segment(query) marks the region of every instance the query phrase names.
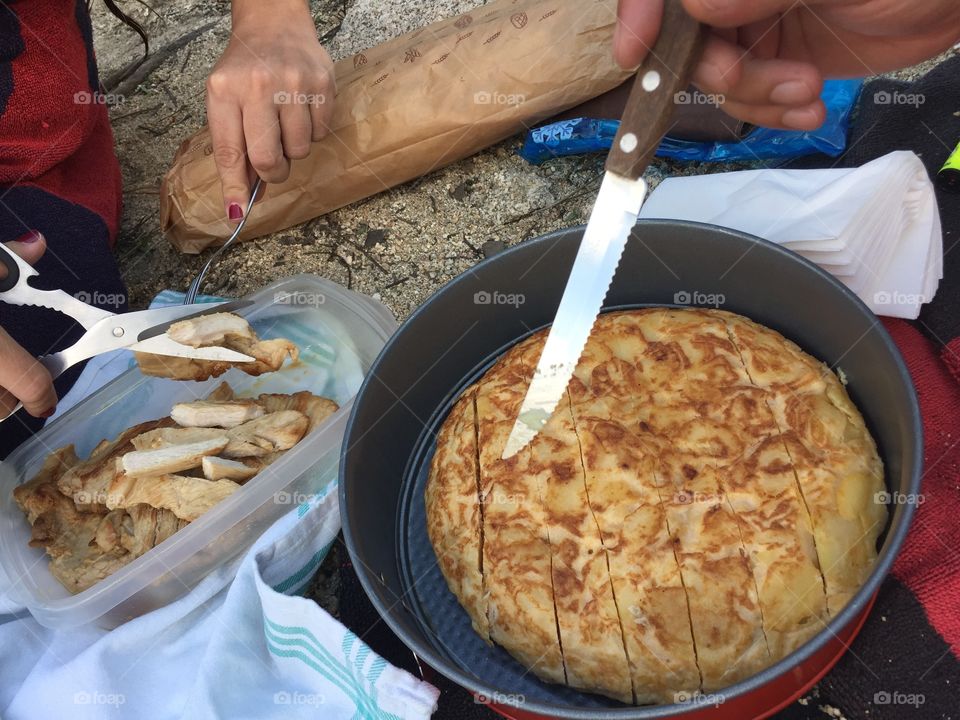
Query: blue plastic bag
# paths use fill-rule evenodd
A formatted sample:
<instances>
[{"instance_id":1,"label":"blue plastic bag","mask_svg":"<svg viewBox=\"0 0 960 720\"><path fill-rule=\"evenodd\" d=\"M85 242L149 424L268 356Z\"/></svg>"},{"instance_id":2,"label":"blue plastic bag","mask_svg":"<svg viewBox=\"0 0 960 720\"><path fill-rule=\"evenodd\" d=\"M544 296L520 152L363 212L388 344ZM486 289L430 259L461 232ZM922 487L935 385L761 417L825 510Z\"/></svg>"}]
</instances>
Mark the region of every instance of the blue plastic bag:
<instances>
[{"instance_id":1,"label":"blue plastic bag","mask_svg":"<svg viewBox=\"0 0 960 720\"><path fill-rule=\"evenodd\" d=\"M816 153L822 153L832 157L840 155L845 148L850 116L863 82L863 80L826 80L821 97L827 108L826 120L821 127L813 131L791 131L754 127L740 142L716 142L708 143L664 138L656 153L658 157L692 161L727 161L790 158ZM581 118L556 122L531 130L527 135L519 154L534 165L554 157L582 154L608 150L619 127L619 121Z\"/></svg>"}]
</instances>

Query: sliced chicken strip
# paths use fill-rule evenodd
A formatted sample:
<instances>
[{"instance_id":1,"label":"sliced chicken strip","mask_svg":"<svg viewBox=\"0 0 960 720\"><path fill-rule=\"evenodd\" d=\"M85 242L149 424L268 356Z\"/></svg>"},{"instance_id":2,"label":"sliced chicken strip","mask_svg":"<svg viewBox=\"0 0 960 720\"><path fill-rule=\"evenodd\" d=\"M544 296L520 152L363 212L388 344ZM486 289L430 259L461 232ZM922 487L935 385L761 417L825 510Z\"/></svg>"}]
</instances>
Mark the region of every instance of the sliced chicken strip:
<instances>
[{"instance_id":1,"label":"sliced chicken strip","mask_svg":"<svg viewBox=\"0 0 960 720\"><path fill-rule=\"evenodd\" d=\"M38 516L54 508L62 494L57 487L57 482L62 476L79 462L72 444L55 451L47 457L37 475L27 482L14 489L13 494L14 499L26 514L28 522L32 525Z\"/></svg>"},{"instance_id":2,"label":"sliced chicken strip","mask_svg":"<svg viewBox=\"0 0 960 720\"><path fill-rule=\"evenodd\" d=\"M171 511L166 509L159 509L147 504L138 504L131 507L116 511L125 513L121 524L120 540L123 546L133 557L138 557L162 542L190 523L179 518Z\"/></svg>"},{"instance_id":3,"label":"sliced chicken strip","mask_svg":"<svg viewBox=\"0 0 960 720\"><path fill-rule=\"evenodd\" d=\"M169 328L166 334L176 342L197 348L220 345L229 340L244 339L256 341L257 337L247 321L243 318L232 313L212 313L174 323Z\"/></svg>"},{"instance_id":4,"label":"sliced chicken strip","mask_svg":"<svg viewBox=\"0 0 960 720\"><path fill-rule=\"evenodd\" d=\"M194 428L166 427L146 432L135 437L131 441L134 448L139 451L155 450L168 447L218 439L226 434L224 429L216 428Z\"/></svg>"},{"instance_id":5,"label":"sliced chicken strip","mask_svg":"<svg viewBox=\"0 0 960 720\"><path fill-rule=\"evenodd\" d=\"M121 509L117 509L109 512L103 516L96 530L94 540L99 548L105 552L123 551L124 549L122 542L122 527L123 521L127 514L125 510Z\"/></svg>"},{"instance_id":6,"label":"sliced chicken strip","mask_svg":"<svg viewBox=\"0 0 960 720\"><path fill-rule=\"evenodd\" d=\"M261 394L256 401L261 404L268 413L284 410L296 410L307 416L310 422L308 432L312 431L331 415L339 409L337 403L327 398L317 396L307 391L301 391L290 395L276 394Z\"/></svg>"},{"instance_id":7,"label":"sliced chicken strip","mask_svg":"<svg viewBox=\"0 0 960 720\"><path fill-rule=\"evenodd\" d=\"M250 479L258 473L259 469L238 461L217 457L203 457L201 465L203 474L206 479L213 481L227 479L241 482Z\"/></svg>"},{"instance_id":8,"label":"sliced chicken strip","mask_svg":"<svg viewBox=\"0 0 960 720\"><path fill-rule=\"evenodd\" d=\"M173 406L170 416L179 425L183 427L222 428L231 428L264 415L264 408L254 400L233 400L226 402L196 401L187 403L179 403Z\"/></svg>"},{"instance_id":9,"label":"sliced chicken strip","mask_svg":"<svg viewBox=\"0 0 960 720\"><path fill-rule=\"evenodd\" d=\"M71 592L81 592L121 568L130 559L123 548L110 542L106 533L102 536L104 544L112 548L105 552L98 542L98 533L104 517L101 513L79 511L71 499L58 492L51 483L48 487L55 502L52 508L37 517L32 527L30 546L43 548L51 559L49 566L51 573Z\"/></svg>"},{"instance_id":10,"label":"sliced chicken strip","mask_svg":"<svg viewBox=\"0 0 960 720\"><path fill-rule=\"evenodd\" d=\"M230 480L209 481L205 479L187 477L178 475L167 475L137 478L121 475L113 483L107 497L109 508L130 507L142 503L171 511L180 519L192 521L237 490L241 486Z\"/></svg>"},{"instance_id":11,"label":"sliced chicken strip","mask_svg":"<svg viewBox=\"0 0 960 720\"><path fill-rule=\"evenodd\" d=\"M309 423L307 416L294 410L284 410L268 414L228 430L229 443L221 454L225 457L234 459L242 457L264 455L293 447L306 433Z\"/></svg>"},{"instance_id":12,"label":"sliced chicken strip","mask_svg":"<svg viewBox=\"0 0 960 720\"><path fill-rule=\"evenodd\" d=\"M255 343L251 346L229 347L257 359L252 362L236 363L154 355L145 353L134 353L141 372L146 375L179 380L205 381L210 378L218 377L234 367L251 376L257 376L279 370L288 357L294 360L298 358L298 350L294 344L284 340L272 340Z\"/></svg>"},{"instance_id":13,"label":"sliced chicken strip","mask_svg":"<svg viewBox=\"0 0 960 720\"><path fill-rule=\"evenodd\" d=\"M140 477L170 474L200 466L202 459L207 456L217 454L224 450L229 441L228 437L224 434L217 438L183 445L175 445L155 450L135 451L122 455L121 466L125 474L130 477Z\"/></svg>"}]
</instances>

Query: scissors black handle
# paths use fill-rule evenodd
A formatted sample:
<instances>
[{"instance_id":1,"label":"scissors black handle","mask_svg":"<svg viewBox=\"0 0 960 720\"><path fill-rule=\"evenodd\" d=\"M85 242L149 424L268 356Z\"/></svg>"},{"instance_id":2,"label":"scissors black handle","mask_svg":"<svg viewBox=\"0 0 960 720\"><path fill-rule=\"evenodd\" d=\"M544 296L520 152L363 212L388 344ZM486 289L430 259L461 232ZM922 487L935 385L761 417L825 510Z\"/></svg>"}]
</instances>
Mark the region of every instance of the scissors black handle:
<instances>
[{"instance_id":1,"label":"scissors black handle","mask_svg":"<svg viewBox=\"0 0 960 720\"><path fill-rule=\"evenodd\" d=\"M0 292L6 292L16 287L20 279L20 270L18 265L9 250L0 243L0 262L6 269L6 276L0 280Z\"/></svg>"}]
</instances>

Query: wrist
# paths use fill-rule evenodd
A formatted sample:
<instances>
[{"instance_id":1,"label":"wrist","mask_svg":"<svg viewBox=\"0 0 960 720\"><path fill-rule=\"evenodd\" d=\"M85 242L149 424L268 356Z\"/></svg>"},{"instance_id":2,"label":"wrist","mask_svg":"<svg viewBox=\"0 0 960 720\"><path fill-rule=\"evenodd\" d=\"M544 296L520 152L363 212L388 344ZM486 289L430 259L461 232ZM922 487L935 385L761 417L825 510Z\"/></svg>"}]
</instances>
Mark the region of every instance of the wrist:
<instances>
[{"instance_id":1,"label":"wrist","mask_svg":"<svg viewBox=\"0 0 960 720\"><path fill-rule=\"evenodd\" d=\"M306 0L271 0L267 2L260 0L232 0L232 29L234 33L242 33L247 30L260 30L270 27L285 27L292 30L290 23L300 24L306 22L313 26L313 20Z\"/></svg>"}]
</instances>

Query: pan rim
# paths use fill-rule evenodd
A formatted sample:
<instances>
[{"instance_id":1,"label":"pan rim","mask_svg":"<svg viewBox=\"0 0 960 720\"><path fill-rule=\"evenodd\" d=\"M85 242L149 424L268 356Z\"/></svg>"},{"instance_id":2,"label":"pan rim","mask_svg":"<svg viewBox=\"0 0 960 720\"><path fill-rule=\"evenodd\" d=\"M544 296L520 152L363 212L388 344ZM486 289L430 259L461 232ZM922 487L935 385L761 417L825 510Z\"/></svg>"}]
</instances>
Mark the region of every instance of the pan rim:
<instances>
[{"instance_id":1,"label":"pan rim","mask_svg":"<svg viewBox=\"0 0 960 720\"><path fill-rule=\"evenodd\" d=\"M528 248L547 247L572 235L581 234L585 226L581 225L554 231L522 243L486 259L448 281L410 315L388 341L372 365L358 392L347 424L340 456L339 477L339 496L344 540L364 591L379 615L406 647L438 672L472 693L493 697L509 696L509 690L489 686L450 663L431 647L411 638L394 616L396 610L380 600L375 579L368 574L354 540L354 530L348 510L347 486L348 446L366 390L406 329L445 298L449 290L472 274L500 262L508 253L531 252ZM918 449L909 468L910 492L920 492L923 467L923 427L916 390L902 355L887 330L860 298L830 274L805 258L774 243L740 231L700 222L652 218L638 221L633 232L640 228L672 230L683 228L709 233L719 239L725 236L749 243L797 264L837 291L863 314L876 320L871 327L894 361L898 380L907 391L909 410L908 422ZM760 672L713 694L722 696L726 702L753 692L802 664L834 638L860 614L885 579L902 547L917 509L913 503L897 505L885 541L869 577L839 614L803 646ZM578 708L530 700L523 703L522 710L527 713L574 720L595 720L675 717L703 710L704 705L698 703L636 706L617 708Z\"/></svg>"}]
</instances>

